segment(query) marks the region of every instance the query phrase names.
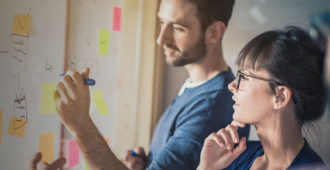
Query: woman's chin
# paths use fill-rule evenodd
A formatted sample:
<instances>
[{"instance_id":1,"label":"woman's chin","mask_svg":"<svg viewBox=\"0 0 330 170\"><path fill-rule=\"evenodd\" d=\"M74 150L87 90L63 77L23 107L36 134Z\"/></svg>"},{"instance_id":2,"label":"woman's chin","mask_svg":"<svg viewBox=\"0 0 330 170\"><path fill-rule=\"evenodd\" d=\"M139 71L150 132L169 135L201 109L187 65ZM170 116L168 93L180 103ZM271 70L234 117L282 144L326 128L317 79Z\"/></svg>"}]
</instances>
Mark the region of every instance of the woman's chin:
<instances>
[{"instance_id":1,"label":"woman's chin","mask_svg":"<svg viewBox=\"0 0 330 170\"><path fill-rule=\"evenodd\" d=\"M233 120L237 122L243 123L247 123L246 122L242 116L237 112L235 111L233 115Z\"/></svg>"}]
</instances>

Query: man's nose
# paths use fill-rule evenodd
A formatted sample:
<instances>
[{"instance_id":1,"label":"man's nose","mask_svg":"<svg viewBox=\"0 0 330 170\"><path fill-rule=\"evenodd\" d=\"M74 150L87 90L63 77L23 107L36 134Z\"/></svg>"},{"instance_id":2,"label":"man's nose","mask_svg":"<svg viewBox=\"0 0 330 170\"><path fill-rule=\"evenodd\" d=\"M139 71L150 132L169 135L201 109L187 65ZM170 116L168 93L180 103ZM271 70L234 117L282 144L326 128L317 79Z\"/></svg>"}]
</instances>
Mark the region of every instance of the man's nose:
<instances>
[{"instance_id":1,"label":"man's nose","mask_svg":"<svg viewBox=\"0 0 330 170\"><path fill-rule=\"evenodd\" d=\"M161 27L161 29L157 39L157 44L161 46L165 45L166 44L170 44L170 39L171 41L169 26L165 25Z\"/></svg>"}]
</instances>

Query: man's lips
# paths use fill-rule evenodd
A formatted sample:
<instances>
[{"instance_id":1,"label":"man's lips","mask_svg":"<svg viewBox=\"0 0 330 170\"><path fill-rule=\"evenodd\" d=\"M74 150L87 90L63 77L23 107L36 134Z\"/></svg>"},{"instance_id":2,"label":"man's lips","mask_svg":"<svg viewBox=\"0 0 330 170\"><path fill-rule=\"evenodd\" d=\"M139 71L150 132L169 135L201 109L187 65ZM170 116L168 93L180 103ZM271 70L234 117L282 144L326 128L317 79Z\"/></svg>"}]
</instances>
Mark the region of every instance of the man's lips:
<instances>
[{"instance_id":1,"label":"man's lips","mask_svg":"<svg viewBox=\"0 0 330 170\"><path fill-rule=\"evenodd\" d=\"M175 52L175 50L167 49L164 50L166 55L169 56L174 56Z\"/></svg>"}]
</instances>

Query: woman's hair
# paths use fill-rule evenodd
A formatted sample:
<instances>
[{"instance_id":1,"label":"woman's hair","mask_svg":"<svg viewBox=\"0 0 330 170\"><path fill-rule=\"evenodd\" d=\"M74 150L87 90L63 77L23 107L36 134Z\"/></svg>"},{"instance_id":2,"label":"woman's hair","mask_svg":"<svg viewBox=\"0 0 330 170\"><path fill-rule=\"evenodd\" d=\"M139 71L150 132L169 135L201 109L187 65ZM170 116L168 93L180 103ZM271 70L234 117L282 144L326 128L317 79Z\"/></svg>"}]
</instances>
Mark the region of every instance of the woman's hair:
<instances>
[{"instance_id":1,"label":"woman's hair","mask_svg":"<svg viewBox=\"0 0 330 170\"><path fill-rule=\"evenodd\" d=\"M292 98L295 105L295 114L302 125L307 121L315 120L321 117L323 113L325 92L322 80L324 53L315 41L310 37L308 33L300 28L293 26L289 26L282 30L275 30L266 32L259 35L253 39L243 48L238 57L236 64L241 68L249 68L255 70L262 69L266 70L272 80L274 80L288 87L292 90ZM271 90L275 93L275 84L270 83Z\"/></svg>"}]
</instances>

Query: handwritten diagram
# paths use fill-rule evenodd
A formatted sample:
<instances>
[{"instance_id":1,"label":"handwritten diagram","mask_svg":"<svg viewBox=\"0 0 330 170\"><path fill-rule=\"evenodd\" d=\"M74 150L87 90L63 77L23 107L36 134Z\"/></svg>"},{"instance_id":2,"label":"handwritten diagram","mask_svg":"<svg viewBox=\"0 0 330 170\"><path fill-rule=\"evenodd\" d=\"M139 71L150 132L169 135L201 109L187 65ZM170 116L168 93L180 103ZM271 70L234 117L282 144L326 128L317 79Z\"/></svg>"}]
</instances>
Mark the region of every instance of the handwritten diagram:
<instances>
[{"instance_id":1,"label":"handwritten diagram","mask_svg":"<svg viewBox=\"0 0 330 170\"><path fill-rule=\"evenodd\" d=\"M26 56L27 56L28 44L29 36L13 34L11 34L10 37L10 47L9 51L10 61L10 71L12 76L15 77L19 74L27 67Z\"/></svg>"},{"instance_id":2,"label":"handwritten diagram","mask_svg":"<svg viewBox=\"0 0 330 170\"><path fill-rule=\"evenodd\" d=\"M68 60L68 68L77 70L78 71L84 71L85 68L88 67L90 68L90 75L91 77L95 77L98 73L99 64L97 59L96 59L92 57L87 57L89 58L84 57L80 57L75 55L69 55Z\"/></svg>"},{"instance_id":3,"label":"handwritten diagram","mask_svg":"<svg viewBox=\"0 0 330 170\"><path fill-rule=\"evenodd\" d=\"M14 117L15 119L14 124L14 128L15 130L20 128L24 126L26 124L27 120L27 106L26 97L23 91L23 87L18 94L17 90L16 92L15 90L16 98L14 101Z\"/></svg>"}]
</instances>

